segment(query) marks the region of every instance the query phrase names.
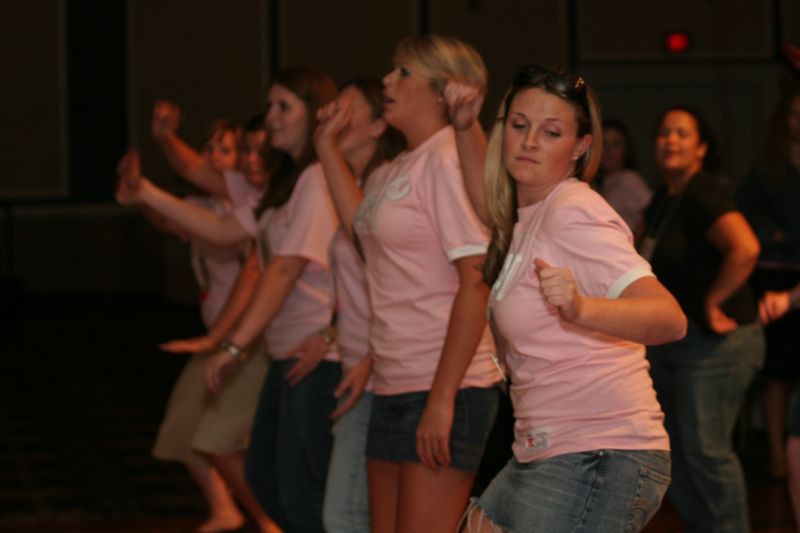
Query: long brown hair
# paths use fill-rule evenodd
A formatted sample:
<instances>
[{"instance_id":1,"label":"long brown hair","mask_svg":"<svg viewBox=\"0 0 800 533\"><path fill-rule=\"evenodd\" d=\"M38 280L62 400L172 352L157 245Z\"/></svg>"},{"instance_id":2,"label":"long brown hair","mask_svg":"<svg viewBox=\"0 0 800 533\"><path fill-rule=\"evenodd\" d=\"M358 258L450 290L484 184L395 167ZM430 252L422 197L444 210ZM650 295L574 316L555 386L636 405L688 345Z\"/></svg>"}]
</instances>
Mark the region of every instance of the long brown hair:
<instances>
[{"instance_id":1,"label":"long brown hair","mask_svg":"<svg viewBox=\"0 0 800 533\"><path fill-rule=\"evenodd\" d=\"M310 164L317 159L312 140L313 133L318 123L316 115L318 109L334 99L337 94L336 86L332 78L322 70L311 66L304 65L284 68L273 76L270 86L278 85L290 91L305 103L307 116L306 138L300 155L295 161L289 154L275 150L273 154L275 159L273 170L268 187L255 211L258 217L267 209L281 206L289 200L300 173Z\"/></svg>"}]
</instances>

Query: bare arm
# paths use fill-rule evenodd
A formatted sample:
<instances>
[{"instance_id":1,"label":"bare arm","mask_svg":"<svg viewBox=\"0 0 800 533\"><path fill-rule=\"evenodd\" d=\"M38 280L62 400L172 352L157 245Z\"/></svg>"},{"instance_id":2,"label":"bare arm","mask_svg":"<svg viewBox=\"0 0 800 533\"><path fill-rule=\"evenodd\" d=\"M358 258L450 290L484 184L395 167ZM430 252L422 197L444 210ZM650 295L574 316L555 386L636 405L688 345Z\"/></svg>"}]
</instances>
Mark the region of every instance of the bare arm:
<instances>
[{"instance_id":1,"label":"bare arm","mask_svg":"<svg viewBox=\"0 0 800 533\"><path fill-rule=\"evenodd\" d=\"M277 314L309 260L298 256L276 256L268 265L260 277L239 321L228 336L228 340L236 346L243 347L253 342ZM207 361L205 375L206 386L213 392L219 391L228 369L236 363L236 357L226 350L219 350Z\"/></svg>"},{"instance_id":2,"label":"bare arm","mask_svg":"<svg viewBox=\"0 0 800 533\"><path fill-rule=\"evenodd\" d=\"M483 95L475 88L450 81L445 90L445 95L452 124L455 131L455 139L466 190L474 210L483 223L488 226L490 221L485 199L484 178L487 149L487 139L479 122L478 117L483 100Z\"/></svg>"},{"instance_id":3,"label":"bare arm","mask_svg":"<svg viewBox=\"0 0 800 533\"><path fill-rule=\"evenodd\" d=\"M216 345L226 338L246 309L260 277L260 273L257 252L254 246L241 269L234 285L230 292L225 304L208 334Z\"/></svg>"},{"instance_id":4,"label":"bare arm","mask_svg":"<svg viewBox=\"0 0 800 533\"><path fill-rule=\"evenodd\" d=\"M178 226L191 235L218 246L224 246L242 242L252 238L232 213L221 217L213 212L180 199L158 187L141 175L139 156L135 150L131 150L122 157L117 168L118 176L116 194L117 201L124 205L144 205Z\"/></svg>"},{"instance_id":5,"label":"bare arm","mask_svg":"<svg viewBox=\"0 0 800 533\"><path fill-rule=\"evenodd\" d=\"M337 214L340 220L341 226L350 240L354 240L352 224L355 212L363 198L363 193L358 186L356 178L340 150L337 144L338 135L350 122L350 107L345 103L334 101L320 109L317 114L320 123L315 132L314 140L318 158L323 168Z\"/></svg>"},{"instance_id":6,"label":"bare arm","mask_svg":"<svg viewBox=\"0 0 800 533\"><path fill-rule=\"evenodd\" d=\"M717 333L724 333L736 328L736 323L721 311L720 306L746 283L756 264L760 250L760 245L750 226L741 213L733 211L720 216L706 232L706 237L724 254L720 268L705 297L706 316L710 327Z\"/></svg>"},{"instance_id":7,"label":"bare arm","mask_svg":"<svg viewBox=\"0 0 800 533\"><path fill-rule=\"evenodd\" d=\"M454 262L459 276L459 287L452 306L445 341L424 412L417 430L417 452L423 464L429 467L445 466L450 465L449 440L452 423L455 397L465 373L473 357L486 325L486 308L489 290L482 277L481 268L484 255L461 258Z\"/></svg>"},{"instance_id":8,"label":"bare arm","mask_svg":"<svg viewBox=\"0 0 800 533\"><path fill-rule=\"evenodd\" d=\"M173 195L153 184L148 179L142 179L136 195L137 201L147 206L184 230L191 235L197 237L217 246L225 246L240 243L246 241L252 237L232 213L221 216L211 210L191 204Z\"/></svg>"},{"instance_id":9,"label":"bare arm","mask_svg":"<svg viewBox=\"0 0 800 533\"><path fill-rule=\"evenodd\" d=\"M236 324L246 307L258 281L260 275L257 252L252 251L240 270L234 285L228 295L226 302L209 331L204 336L188 339L181 339L168 342L161 345L161 349L174 353L183 353L206 352L216 349L220 342L224 340Z\"/></svg>"},{"instance_id":10,"label":"bare arm","mask_svg":"<svg viewBox=\"0 0 800 533\"><path fill-rule=\"evenodd\" d=\"M143 205L139 208L147 220L156 228L163 232L175 235L184 240L188 240L190 237L182 228L171 222L154 210L145 205Z\"/></svg>"},{"instance_id":11,"label":"bare arm","mask_svg":"<svg viewBox=\"0 0 800 533\"><path fill-rule=\"evenodd\" d=\"M179 121L180 109L169 101L157 101L154 106L151 127L153 136L172 167L183 177L188 181L214 196L228 198L228 192L223 180L222 174L214 169L206 159L176 134L176 129Z\"/></svg>"},{"instance_id":12,"label":"bare arm","mask_svg":"<svg viewBox=\"0 0 800 533\"><path fill-rule=\"evenodd\" d=\"M687 320L680 306L669 291L653 277L642 277L628 285L617 298L584 297L578 293L571 269L563 267L554 267L537 258L535 263L541 283L542 292L547 302L557 308L562 320L581 326L590 330L648 345L655 345L679 340L686 334Z\"/></svg>"},{"instance_id":13,"label":"bare arm","mask_svg":"<svg viewBox=\"0 0 800 533\"><path fill-rule=\"evenodd\" d=\"M170 133L158 141L159 146L172 167L186 180L214 196L228 198L228 192L224 182L222 173L214 169L206 159L174 133Z\"/></svg>"}]
</instances>

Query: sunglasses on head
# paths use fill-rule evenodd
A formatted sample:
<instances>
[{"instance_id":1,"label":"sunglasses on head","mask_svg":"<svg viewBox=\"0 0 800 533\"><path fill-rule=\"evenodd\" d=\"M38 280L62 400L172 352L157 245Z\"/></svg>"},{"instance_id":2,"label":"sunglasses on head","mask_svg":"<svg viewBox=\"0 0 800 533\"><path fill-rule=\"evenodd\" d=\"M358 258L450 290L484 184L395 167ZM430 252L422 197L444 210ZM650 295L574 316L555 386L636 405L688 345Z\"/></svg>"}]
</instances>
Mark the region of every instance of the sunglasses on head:
<instances>
[{"instance_id":1,"label":"sunglasses on head","mask_svg":"<svg viewBox=\"0 0 800 533\"><path fill-rule=\"evenodd\" d=\"M545 85L547 88L573 100L578 100L585 97L586 89L585 81L580 77L565 73L547 69L537 65L528 65L519 69L514 77L512 84L515 87L524 87L541 84Z\"/></svg>"}]
</instances>

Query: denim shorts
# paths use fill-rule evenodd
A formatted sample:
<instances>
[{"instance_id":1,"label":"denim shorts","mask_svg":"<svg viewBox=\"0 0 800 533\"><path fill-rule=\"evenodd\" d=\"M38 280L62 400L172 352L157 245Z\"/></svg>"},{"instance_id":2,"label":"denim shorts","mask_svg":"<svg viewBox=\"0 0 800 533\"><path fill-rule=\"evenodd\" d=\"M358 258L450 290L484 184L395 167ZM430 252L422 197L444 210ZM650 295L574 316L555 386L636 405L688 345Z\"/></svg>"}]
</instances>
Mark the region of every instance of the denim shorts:
<instances>
[{"instance_id":1,"label":"denim shorts","mask_svg":"<svg viewBox=\"0 0 800 533\"><path fill-rule=\"evenodd\" d=\"M420 462L416 449L416 430L426 403L429 391L389 395L374 395L369 425L366 452L368 458L397 462ZM479 467L488 436L493 426L501 393L498 385L487 388L461 388L456 395L453 423L450 440L451 467L475 473Z\"/></svg>"},{"instance_id":2,"label":"denim shorts","mask_svg":"<svg viewBox=\"0 0 800 533\"><path fill-rule=\"evenodd\" d=\"M670 453L661 451L599 450L588 452L568 454L529 463L518 463L513 457L479 498L473 501L494 523L508 533L526 533L536 531L556 531L612 533L640 531L659 508L670 481ZM477 521L472 505L469 512L472 523Z\"/></svg>"}]
</instances>

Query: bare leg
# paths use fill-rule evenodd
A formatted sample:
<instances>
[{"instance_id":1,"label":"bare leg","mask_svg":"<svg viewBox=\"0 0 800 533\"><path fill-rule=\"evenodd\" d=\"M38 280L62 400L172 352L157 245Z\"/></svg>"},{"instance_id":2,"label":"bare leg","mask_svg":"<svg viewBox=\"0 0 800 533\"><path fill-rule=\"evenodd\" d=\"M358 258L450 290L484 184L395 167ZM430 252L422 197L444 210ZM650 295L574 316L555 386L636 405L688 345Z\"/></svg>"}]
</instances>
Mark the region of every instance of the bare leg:
<instances>
[{"instance_id":1,"label":"bare leg","mask_svg":"<svg viewBox=\"0 0 800 533\"><path fill-rule=\"evenodd\" d=\"M763 396L763 405L764 417L769 447L769 471L772 476L779 478L786 477L786 466L784 445L785 441L785 427L790 395L790 388L789 383L781 380L769 379L765 385Z\"/></svg>"},{"instance_id":2,"label":"bare leg","mask_svg":"<svg viewBox=\"0 0 800 533\"><path fill-rule=\"evenodd\" d=\"M368 458L367 464L370 514L370 525L371 533L394 533L396 521L399 483L400 477L400 463Z\"/></svg>"},{"instance_id":3,"label":"bare leg","mask_svg":"<svg viewBox=\"0 0 800 533\"><path fill-rule=\"evenodd\" d=\"M467 507L469 496L474 478L473 474L452 468L444 468L434 470L417 463L402 463L400 467L400 483L397 518L397 533L411 533L423 531L456 531L461 518Z\"/></svg>"},{"instance_id":4,"label":"bare leg","mask_svg":"<svg viewBox=\"0 0 800 533\"><path fill-rule=\"evenodd\" d=\"M239 452L231 455L224 455L208 454L208 458L220 472L231 488L235 496L256 523L262 533L282 533L281 529L264 512L247 484L244 475L244 452Z\"/></svg>"},{"instance_id":5,"label":"bare leg","mask_svg":"<svg viewBox=\"0 0 800 533\"><path fill-rule=\"evenodd\" d=\"M185 464L192 477L202 490L210 509L210 515L207 521L198 527L197 531L202 533L238 529L244 522L244 518L238 509L228 490L227 486L217 469L209 465L195 462Z\"/></svg>"}]
</instances>

